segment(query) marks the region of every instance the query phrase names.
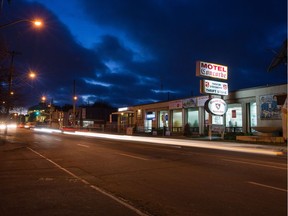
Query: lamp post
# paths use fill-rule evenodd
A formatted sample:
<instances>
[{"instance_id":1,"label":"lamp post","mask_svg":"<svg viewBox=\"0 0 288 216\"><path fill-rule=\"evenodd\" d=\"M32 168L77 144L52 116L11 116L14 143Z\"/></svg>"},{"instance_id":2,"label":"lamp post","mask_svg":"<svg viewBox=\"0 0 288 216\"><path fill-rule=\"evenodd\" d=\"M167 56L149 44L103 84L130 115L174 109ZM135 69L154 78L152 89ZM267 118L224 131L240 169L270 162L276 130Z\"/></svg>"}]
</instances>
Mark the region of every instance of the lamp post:
<instances>
[{"instance_id":1,"label":"lamp post","mask_svg":"<svg viewBox=\"0 0 288 216\"><path fill-rule=\"evenodd\" d=\"M4 134L6 137L8 130L7 132L7 127L9 120L9 114L11 103L11 98L14 94L14 92L12 90L12 80L14 68L13 69L14 57L15 55L20 53L15 51L11 51L13 52L10 52L11 56L10 66L9 69L8 86L7 102L6 105L6 125L5 129Z\"/></svg>"},{"instance_id":2,"label":"lamp post","mask_svg":"<svg viewBox=\"0 0 288 216\"><path fill-rule=\"evenodd\" d=\"M76 119L76 102L78 98L77 99L76 92L76 83L74 79L73 84L73 117L72 121L73 127L75 127Z\"/></svg>"},{"instance_id":3,"label":"lamp post","mask_svg":"<svg viewBox=\"0 0 288 216\"><path fill-rule=\"evenodd\" d=\"M0 29L5 28L12 25L23 22L29 22L33 24L33 25L37 27L41 27L43 25L42 21L37 19L37 20L24 19L20 19L20 20L11 21L11 22L4 24L0 25Z\"/></svg>"}]
</instances>

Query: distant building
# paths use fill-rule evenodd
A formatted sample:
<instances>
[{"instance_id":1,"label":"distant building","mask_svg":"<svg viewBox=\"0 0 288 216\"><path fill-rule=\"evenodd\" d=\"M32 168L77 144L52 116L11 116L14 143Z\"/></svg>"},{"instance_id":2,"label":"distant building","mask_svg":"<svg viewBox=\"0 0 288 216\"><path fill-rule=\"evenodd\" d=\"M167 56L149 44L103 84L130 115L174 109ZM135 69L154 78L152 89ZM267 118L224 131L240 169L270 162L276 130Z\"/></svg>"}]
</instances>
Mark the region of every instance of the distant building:
<instances>
[{"instance_id":1,"label":"distant building","mask_svg":"<svg viewBox=\"0 0 288 216\"><path fill-rule=\"evenodd\" d=\"M73 127L73 124L75 127L82 128L100 128L110 122L116 122L117 120L116 118L112 119L110 119L110 115L111 113L116 111L117 109L109 107L94 107L89 106L85 107L77 107L75 110L75 120L73 117L73 109L71 109L66 113L64 113L63 126L66 127Z\"/></svg>"}]
</instances>

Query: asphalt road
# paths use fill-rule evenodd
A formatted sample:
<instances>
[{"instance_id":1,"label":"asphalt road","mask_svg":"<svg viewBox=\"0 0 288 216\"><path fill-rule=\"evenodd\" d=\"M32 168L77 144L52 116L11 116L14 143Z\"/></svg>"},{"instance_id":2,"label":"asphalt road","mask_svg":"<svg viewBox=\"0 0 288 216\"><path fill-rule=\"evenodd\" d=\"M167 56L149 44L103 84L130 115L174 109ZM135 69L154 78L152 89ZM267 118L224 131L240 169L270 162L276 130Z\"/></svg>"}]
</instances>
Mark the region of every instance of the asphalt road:
<instances>
[{"instance_id":1,"label":"asphalt road","mask_svg":"<svg viewBox=\"0 0 288 216\"><path fill-rule=\"evenodd\" d=\"M64 215L74 216L83 215L126 215L174 215L184 215L259 216L287 216L287 156L264 155L251 153L247 153L171 145L162 145L153 143L101 138L56 134L39 133L24 129L10 130L6 138L8 142L0 143L0 216L23 215L27 216Z\"/></svg>"}]
</instances>

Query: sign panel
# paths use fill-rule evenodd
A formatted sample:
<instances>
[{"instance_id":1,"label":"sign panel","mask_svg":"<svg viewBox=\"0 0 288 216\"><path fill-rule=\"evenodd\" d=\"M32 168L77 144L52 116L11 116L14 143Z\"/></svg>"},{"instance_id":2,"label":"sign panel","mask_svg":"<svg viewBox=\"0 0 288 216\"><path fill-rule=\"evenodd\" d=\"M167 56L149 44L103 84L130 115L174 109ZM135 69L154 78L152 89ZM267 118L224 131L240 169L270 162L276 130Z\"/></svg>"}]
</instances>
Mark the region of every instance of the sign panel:
<instances>
[{"instance_id":1,"label":"sign panel","mask_svg":"<svg viewBox=\"0 0 288 216\"><path fill-rule=\"evenodd\" d=\"M213 98L206 101L205 106L206 111L215 115L224 115L227 111L228 107L226 103L223 99L217 98Z\"/></svg>"},{"instance_id":2,"label":"sign panel","mask_svg":"<svg viewBox=\"0 0 288 216\"><path fill-rule=\"evenodd\" d=\"M197 61L196 64L196 76L207 77L224 80L227 80L228 78L228 67L226 66L221 65L207 62L199 61Z\"/></svg>"},{"instance_id":3,"label":"sign panel","mask_svg":"<svg viewBox=\"0 0 288 216\"><path fill-rule=\"evenodd\" d=\"M156 117L155 112L147 112L146 115L146 120L154 120Z\"/></svg>"},{"instance_id":4,"label":"sign panel","mask_svg":"<svg viewBox=\"0 0 288 216\"><path fill-rule=\"evenodd\" d=\"M197 104L196 103L197 101L195 96L194 98L184 99L183 98L182 105L183 103L183 108L196 107Z\"/></svg>"},{"instance_id":5,"label":"sign panel","mask_svg":"<svg viewBox=\"0 0 288 216\"><path fill-rule=\"evenodd\" d=\"M177 100L179 101L173 101L169 103L169 109L179 109L183 107L182 100Z\"/></svg>"},{"instance_id":6,"label":"sign panel","mask_svg":"<svg viewBox=\"0 0 288 216\"><path fill-rule=\"evenodd\" d=\"M221 82L208 80L200 80L200 93L214 94L221 95L228 95L228 83Z\"/></svg>"},{"instance_id":7,"label":"sign panel","mask_svg":"<svg viewBox=\"0 0 288 216\"><path fill-rule=\"evenodd\" d=\"M259 97L260 101L260 118L263 120L268 120L266 119L272 120L281 119L281 109L282 105L279 105L277 101L277 95L263 95Z\"/></svg>"}]
</instances>

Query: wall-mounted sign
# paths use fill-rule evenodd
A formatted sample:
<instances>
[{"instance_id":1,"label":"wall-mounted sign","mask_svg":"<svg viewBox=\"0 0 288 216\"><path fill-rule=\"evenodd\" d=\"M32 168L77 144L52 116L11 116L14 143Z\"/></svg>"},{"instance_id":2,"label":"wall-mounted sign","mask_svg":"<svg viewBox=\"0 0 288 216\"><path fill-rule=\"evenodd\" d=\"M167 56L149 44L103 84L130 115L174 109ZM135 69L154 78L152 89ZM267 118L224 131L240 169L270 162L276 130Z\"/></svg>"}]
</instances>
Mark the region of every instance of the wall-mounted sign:
<instances>
[{"instance_id":1,"label":"wall-mounted sign","mask_svg":"<svg viewBox=\"0 0 288 216\"><path fill-rule=\"evenodd\" d=\"M183 108L196 107L197 103L196 104L197 101L195 96L194 98L184 99L183 98L182 105L183 103Z\"/></svg>"},{"instance_id":2,"label":"wall-mounted sign","mask_svg":"<svg viewBox=\"0 0 288 216\"><path fill-rule=\"evenodd\" d=\"M129 110L128 109L128 107L124 107L122 108L118 108L119 113L120 112Z\"/></svg>"},{"instance_id":3,"label":"wall-mounted sign","mask_svg":"<svg viewBox=\"0 0 288 216\"><path fill-rule=\"evenodd\" d=\"M200 93L207 94L213 94L224 95L228 95L228 83L221 82L208 80L200 80Z\"/></svg>"},{"instance_id":4,"label":"wall-mounted sign","mask_svg":"<svg viewBox=\"0 0 288 216\"><path fill-rule=\"evenodd\" d=\"M226 66L221 65L217 64L200 61L197 61L196 64L196 76L207 77L209 77L217 79L227 80L228 78L228 67Z\"/></svg>"},{"instance_id":5,"label":"wall-mounted sign","mask_svg":"<svg viewBox=\"0 0 288 216\"><path fill-rule=\"evenodd\" d=\"M179 109L183 107L183 105L182 100L177 100L179 101L173 101L169 103L169 109Z\"/></svg>"},{"instance_id":6,"label":"wall-mounted sign","mask_svg":"<svg viewBox=\"0 0 288 216\"><path fill-rule=\"evenodd\" d=\"M155 113L156 112L147 112L146 115L146 120L154 120L156 116Z\"/></svg>"},{"instance_id":7,"label":"wall-mounted sign","mask_svg":"<svg viewBox=\"0 0 288 216\"><path fill-rule=\"evenodd\" d=\"M214 98L207 100L205 104L205 107L206 111L215 115L224 115L227 111L228 107L226 103L223 99L217 98Z\"/></svg>"}]
</instances>

